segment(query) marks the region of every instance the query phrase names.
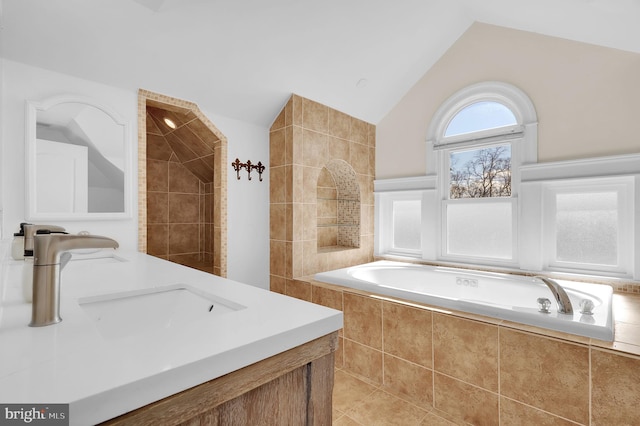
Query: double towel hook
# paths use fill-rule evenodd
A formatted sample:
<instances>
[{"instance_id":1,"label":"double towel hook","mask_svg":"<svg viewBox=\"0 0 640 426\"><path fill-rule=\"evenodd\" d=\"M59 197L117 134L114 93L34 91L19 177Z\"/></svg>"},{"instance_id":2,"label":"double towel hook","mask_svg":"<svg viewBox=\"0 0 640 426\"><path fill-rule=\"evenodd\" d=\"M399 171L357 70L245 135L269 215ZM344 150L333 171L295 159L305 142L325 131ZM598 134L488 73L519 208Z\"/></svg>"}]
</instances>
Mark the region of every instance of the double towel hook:
<instances>
[{"instance_id":1,"label":"double towel hook","mask_svg":"<svg viewBox=\"0 0 640 426\"><path fill-rule=\"evenodd\" d=\"M249 160L245 163L241 163L237 157L236 160L233 162L231 164L237 174L237 179L240 180L240 170L243 169L247 170L248 176L248 180L252 180L251 173L252 170L257 170L259 176L259 180L262 181L262 174L266 168L260 161L256 164L254 164Z\"/></svg>"}]
</instances>

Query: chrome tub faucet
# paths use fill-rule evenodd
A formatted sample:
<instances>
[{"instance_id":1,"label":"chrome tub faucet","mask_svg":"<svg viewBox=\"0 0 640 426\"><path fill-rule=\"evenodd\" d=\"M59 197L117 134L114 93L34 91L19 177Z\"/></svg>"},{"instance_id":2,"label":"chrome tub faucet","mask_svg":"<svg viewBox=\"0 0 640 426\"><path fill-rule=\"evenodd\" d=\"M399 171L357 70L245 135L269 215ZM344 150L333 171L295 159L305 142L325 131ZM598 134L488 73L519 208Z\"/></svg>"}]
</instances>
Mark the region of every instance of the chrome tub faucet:
<instances>
[{"instance_id":1,"label":"chrome tub faucet","mask_svg":"<svg viewBox=\"0 0 640 426\"><path fill-rule=\"evenodd\" d=\"M36 234L34 238L33 292L32 315L30 326L35 327L51 325L61 321L60 312L60 272L71 256L68 251L76 249L119 248L117 241L107 237L92 235L46 234Z\"/></svg>"},{"instance_id":2,"label":"chrome tub faucet","mask_svg":"<svg viewBox=\"0 0 640 426\"><path fill-rule=\"evenodd\" d=\"M557 303L558 311L559 313L568 314L573 314L573 309L572 304L568 295L562 286L555 281L549 278L540 276L536 276L535 278L543 282L551 291Z\"/></svg>"}]
</instances>

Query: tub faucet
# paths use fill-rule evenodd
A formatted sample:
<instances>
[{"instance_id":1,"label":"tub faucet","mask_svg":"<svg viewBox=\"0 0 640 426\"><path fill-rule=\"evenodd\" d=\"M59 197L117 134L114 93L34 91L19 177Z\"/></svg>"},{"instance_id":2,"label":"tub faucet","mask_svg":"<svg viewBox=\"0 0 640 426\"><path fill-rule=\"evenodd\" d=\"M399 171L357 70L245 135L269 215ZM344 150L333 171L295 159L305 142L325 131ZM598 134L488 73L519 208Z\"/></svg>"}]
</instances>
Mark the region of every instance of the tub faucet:
<instances>
[{"instance_id":1,"label":"tub faucet","mask_svg":"<svg viewBox=\"0 0 640 426\"><path fill-rule=\"evenodd\" d=\"M564 289L555 281L549 278L540 276L534 277L542 281L551 291L557 303L559 313L568 314L573 314L573 310L571 302L569 297Z\"/></svg>"},{"instance_id":2,"label":"tub faucet","mask_svg":"<svg viewBox=\"0 0 640 426\"><path fill-rule=\"evenodd\" d=\"M53 225L42 225L26 224L25 222L24 227L24 256L33 256L34 246L34 238L38 231L43 230L48 230L54 232L64 232L65 228L59 226Z\"/></svg>"},{"instance_id":3,"label":"tub faucet","mask_svg":"<svg viewBox=\"0 0 640 426\"><path fill-rule=\"evenodd\" d=\"M60 312L60 272L70 257L68 251L76 249L109 248L118 248L119 244L111 238L93 235L44 234L34 236L33 296L32 309L32 318L29 326L36 327L55 324L61 321Z\"/></svg>"}]
</instances>

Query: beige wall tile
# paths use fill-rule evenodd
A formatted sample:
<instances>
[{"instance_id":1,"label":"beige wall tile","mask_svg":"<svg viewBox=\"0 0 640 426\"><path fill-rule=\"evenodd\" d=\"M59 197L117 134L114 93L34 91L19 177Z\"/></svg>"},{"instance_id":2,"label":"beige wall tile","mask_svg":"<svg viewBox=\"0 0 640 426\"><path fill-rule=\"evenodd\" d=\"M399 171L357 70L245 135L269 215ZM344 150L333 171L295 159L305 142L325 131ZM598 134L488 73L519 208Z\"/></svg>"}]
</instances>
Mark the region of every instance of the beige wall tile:
<instances>
[{"instance_id":1,"label":"beige wall tile","mask_svg":"<svg viewBox=\"0 0 640 426\"><path fill-rule=\"evenodd\" d=\"M270 238L278 240L286 240L287 223L286 216L287 209L287 205L283 204L270 203Z\"/></svg>"},{"instance_id":2,"label":"beige wall tile","mask_svg":"<svg viewBox=\"0 0 640 426\"><path fill-rule=\"evenodd\" d=\"M275 167L270 169L270 183L269 187L270 191L270 203L283 203L286 201L285 192L285 167Z\"/></svg>"},{"instance_id":3,"label":"beige wall tile","mask_svg":"<svg viewBox=\"0 0 640 426\"><path fill-rule=\"evenodd\" d=\"M285 165L286 148L285 139L285 135L286 133L284 128L274 131L270 132L269 159L269 166L272 167Z\"/></svg>"},{"instance_id":4,"label":"beige wall tile","mask_svg":"<svg viewBox=\"0 0 640 426\"><path fill-rule=\"evenodd\" d=\"M148 224L147 229L147 253L156 256L167 256L169 251L168 245L169 241L168 236L168 224Z\"/></svg>"},{"instance_id":5,"label":"beige wall tile","mask_svg":"<svg viewBox=\"0 0 640 426\"><path fill-rule=\"evenodd\" d=\"M634 357L628 357L596 349L591 351L592 373L592 426L619 425L640 425L640 358Z\"/></svg>"},{"instance_id":6,"label":"beige wall tile","mask_svg":"<svg viewBox=\"0 0 640 426\"><path fill-rule=\"evenodd\" d=\"M169 255L175 254L192 253L199 252L200 247L198 238L194 238L194 235L197 236L199 232L199 224L169 224Z\"/></svg>"},{"instance_id":7,"label":"beige wall tile","mask_svg":"<svg viewBox=\"0 0 640 426\"><path fill-rule=\"evenodd\" d=\"M169 164L167 161L160 161L147 159L147 191L168 192L168 184L169 174L168 170Z\"/></svg>"},{"instance_id":8,"label":"beige wall tile","mask_svg":"<svg viewBox=\"0 0 640 426\"><path fill-rule=\"evenodd\" d=\"M289 296L294 297L301 300L307 301L311 301L311 285L307 282L296 280L295 279L287 281L286 291L285 294Z\"/></svg>"},{"instance_id":9,"label":"beige wall tile","mask_svg":"<svg viewBox=\"0 0 640 426\"><path fill-rule=\"evenodd\" d=\"M350 146L351 144L348 140L335 137L329 137L328 141L329 159L340 159L348 162L350 158Z\"/></svg>"},{"instance_id":10,"label":"beige wall tile","mask_svg":"<svg viewBox=\"0 0 640 426\"><path fill-rule=\"evenodd\" d=\"M312 301L317 304L342 311L343 309L343 295L342 291L336 290L321 286L317 285L312 285Z\"/></svg>"},{"instance_id":11,"label":"beige wall tile","mask_svg":"<svg viewBox=\"0 0 640 426\"><path fill-rule=\"evenodd\" d=\"M270 274L278 276L286 277L286 243L283 241L270 240Z\"/></svg>"},{"instance_id":12,"label":"beige wall tile","mask_svg":"<svg viewBox=\"0 0 640 426\"><path fill-rule=\"evenodd\" d=\"M500 332L500 383L502 395L577 422L585 424L589 419L589 349L586 347L522 332L514 331L502 328Z\"/></svg>"},{"instance_id":13,"label":"beige wall tile","mask_svg":"<svg viewBox=\"0 0 640 426\"><path fill-rule=\"evenodd\" d=\"M328 133L333 136L343 139L348 139L350 135L351 120L350 116L342 112L329 108L329 118L328 116L329 124L329 129Z\"/></svg>"},{"instance_id":14,"label":"beige wall tile","mask_svg":"<svg viewBox=\"0 0 640 426\"><path fill-rule=\"evenodd\" d=\"M287 107L283 108L279 114L275 119L270 128L270 132L275 130L280 129L286 126L286 113Z\"/></svg>"},{"instance_id":15,"label":"beige wall tile","mask_svg":"<svg viewBox=\"0 0 640 426\"><path fill-rule=\"evenodd\" d=\"M498 399L498 395L452 378L443 375L436 372L434 375L434 406L468 423L475 425L497 425L499 422Z\"/></svg>"},{"instance_id":16,"label":"beige wall tile","mask_svg":"<svg viewBox=\"0 0 640 426\"><path fill-rule=\"evenodd\" d=\"M575 426L575 423L566 420L548 413L503 397L500 402L500 424L505 426L514 425L520 425L555 426Z\"/></svg>"},{"instance_id":17,"label":"beige wall tile","mask_svg":"<svg viewBox=\"0 0 640 426\"><path fill-rule=\"evenodd\" d=\"M350 140L359 144L369 145L368 144L369 130L368 123L358 119L352 117L351 123Z\"/></svg>"},{"instance_id":18,"label":"beige wall tile","mask_svg":"<svg viewBox=\"0 0 640 426\"><path fill-rule=\"evenodd\" d=\"M432 368L433 364L432 357L432 313L428 311L391 302L383 302L383 331L384 351L388 353L428 368Z\"/></svg>"},{"instance_id":19,"label":"beige wall tile","mask_svg":"<svg viewBox=\"0 0 640 426\"><path fill-rule=\"evenodd\" d=\"M427 409L431 407L433 403L433 374L431 370L390 355L384 354L384 375L383 377L384 389L409 401L423 408Z\"/></svg>"},{"instance_id":20,"label":"beige wall tile","mask_svg":"<svg viewBox=\"0 0 640 426\"><path fill-rule=\"evenodd\" d=\"M369 175L369 149L367 145L356 143L351 143L350 148L350 152L349 163L358 174Z\"/></svg>"},{"instance_id":21,"label":"beige wall tile","mask_svg":"<svg viewBox=\"0 0 640 426\"><path fill-rule=\"evenodd\" d=\"M434 370L495 392L498 392L498 328L495 326L445 315L433 313L433 322Z\"/></svg>"},{"instance_id":22,"label":"beige wall tile","mask_svg":"<svg viewBox=\"0 0 640 426\"><path fill-rule=\"evenodd\" d=\"M324 133L328 133L328 114L329 108L326 106L302 97L302 126L305 128Z\"/></svg>"},{"instance_id":23,"label":"beige wall tile","mask_svg":"<svg viewBox=\"0 0 640 426\"><path fill-rule=\"evenodd\" d=\"M317 203L317 183L319 174L321 170L320 168L310 167L304 167L302 171L303 173L303 197L302 202L307 203Z\"/></svg>"},{"instance_id":24,"label":"beige wall tile","mask_svg":"<svg viewBox=\"0 0 640 426\"><path fill-rule=\"evenodd\" d=\"M375 385L382 385L382 377L383 365L382 352L350 340L345 338L344 341L344 369L358 376L365 378Z\"/></svg>"},{"instance_id":25,"label":"beige wall tile","mask_svg":"<svg viewBox=\"0 0 640 426\"><path fill-rule=\"evenodd\" d=\"M305 129L303 131L303 163L305 166L321 168L325 166L329 159L329 137L325 134Z\"/></svg>"},{"instance_id":26,"label":"beige wall tile","mask_svg":"<svg viewBox=\"0 0 640 426\"><path fill-rule=\"evenodd\" d=\"M382 349L382 302L379 300L349 293L344 293L344 311L345 315L344 328L345 337L374 348L380 350Z\"/></svg>"}]
</instances>

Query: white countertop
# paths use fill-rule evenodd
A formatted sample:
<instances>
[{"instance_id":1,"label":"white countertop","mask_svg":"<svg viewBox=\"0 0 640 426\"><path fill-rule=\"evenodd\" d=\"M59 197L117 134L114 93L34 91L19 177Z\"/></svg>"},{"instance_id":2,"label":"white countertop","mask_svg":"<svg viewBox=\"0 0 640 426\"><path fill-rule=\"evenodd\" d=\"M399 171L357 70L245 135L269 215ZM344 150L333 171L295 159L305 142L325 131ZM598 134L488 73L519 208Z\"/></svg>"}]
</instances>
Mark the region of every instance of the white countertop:
<instances>
[{"instance_id":1,"label":"white countertop","mask_svg":"<svg viewBox=\"0 0 640 426\"><path fill-rule=\"evenodd\" d=\"M172 263L140 253L111 250L109 254L124 260L72 260L61 273L61 323L44 327L28 327L31 317L31 305L22 299L22 261L7 260L2 263L0 317L0 403L38 404L43 403L70 403L70 425L85 425L101 422L277 354L342 328L342 312L236 282ZM184 283L241 305L247 308L191 322L183 326L164 329L142 335L113 338L104 337L77 301L83 297Z\"/></svg>"}]
</instances>

